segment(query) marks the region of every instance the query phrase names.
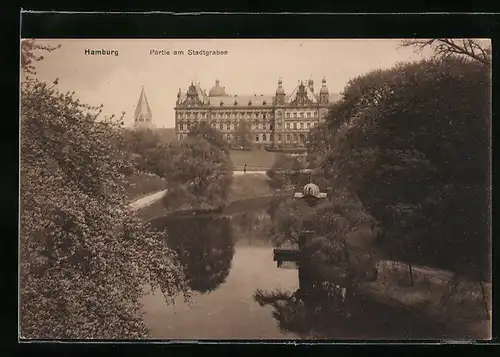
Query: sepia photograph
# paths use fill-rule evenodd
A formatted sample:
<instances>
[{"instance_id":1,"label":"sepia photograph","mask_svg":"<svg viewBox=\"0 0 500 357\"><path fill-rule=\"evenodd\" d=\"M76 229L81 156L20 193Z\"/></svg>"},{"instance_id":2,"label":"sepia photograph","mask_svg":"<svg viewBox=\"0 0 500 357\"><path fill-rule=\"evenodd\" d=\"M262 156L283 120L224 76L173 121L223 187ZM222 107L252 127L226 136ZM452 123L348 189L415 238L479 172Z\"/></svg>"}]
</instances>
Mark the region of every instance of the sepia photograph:
<instances>
[{"instance_id":1,"label":"sepia photograph","mask_svg":"<svg viewBox=\"0 0 500 357\"><path fill-rule=\"evenodd\" d=\"M329 341L362 340L490 340L492 336L491 159L491 40L483 38L305 39L51 39L23 38L20 43L20 145L19 340L132 340L136 341L219 340Z\"/></svg>"}]
</instances>

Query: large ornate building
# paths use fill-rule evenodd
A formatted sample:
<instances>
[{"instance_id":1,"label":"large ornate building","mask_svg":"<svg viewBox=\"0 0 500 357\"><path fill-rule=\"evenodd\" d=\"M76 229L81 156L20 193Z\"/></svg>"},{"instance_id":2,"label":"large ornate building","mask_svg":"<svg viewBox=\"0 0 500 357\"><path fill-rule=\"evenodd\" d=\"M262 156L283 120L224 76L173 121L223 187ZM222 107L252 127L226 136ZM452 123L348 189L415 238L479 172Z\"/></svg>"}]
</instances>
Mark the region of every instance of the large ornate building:
<instances>
[{"instance_id":1,"label":"large ornate building","mask_svg":"<svg viewBox=\"0 0 500 357\"><path fill-rule=\"evenodd\" d=\"M192 83L185 93L179 89L175 110L176 134L179 140L186 136L192 123L199 121L206 121L213 127L221 131L227 140L231 140L242 119L245 121L251 131L251 140L258 145L284 147L297 147L304 146L308 132L321 121L328 111L329 106L340 99L340 94L331 95L327 89L325 77L322 81L322 86L317 93L314 88L314 81L310 79L306 81L300 81L293 91L288 96L285 91L280 77L275 95L229 95L217 79L215 85L208 93L197 84Z\"/></svg>"}]
</instances>

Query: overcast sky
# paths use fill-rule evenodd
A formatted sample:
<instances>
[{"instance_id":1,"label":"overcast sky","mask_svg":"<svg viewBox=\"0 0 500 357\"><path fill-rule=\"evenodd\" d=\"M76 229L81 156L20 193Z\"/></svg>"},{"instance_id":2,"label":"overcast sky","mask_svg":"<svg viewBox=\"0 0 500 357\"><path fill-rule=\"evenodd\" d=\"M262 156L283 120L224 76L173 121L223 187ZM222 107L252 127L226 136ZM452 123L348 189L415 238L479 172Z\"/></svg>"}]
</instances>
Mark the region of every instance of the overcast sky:
<instances>
[{"instance_id":1,"label":"overcast sky","mask_svg":"<svg viewBox=\"0 0 500 357\"><path fill-rule=\"evenodd\" d=\"M125 120L126 125L133 123L133 114L143 85L153 114L153 121L157 127L174 127L174 106L179 88L185 91L191 82L200 82L201 87L209 91L217 78L229 94L273 94L276 90L278 78L282 78L285 91L290 94L299 81L313 77L316 91L321 87L321 79L325 76L330 93L341 92L349 79L378 68L388 68L398 62L422 59L428 53L416 54L412 49L399 48L400 40L369 40L343 39L321 40L292 39L252 40L101 40L60 39L56 40L44 40L39 42L63 45L60 49L44 55L45 59L37 64L38 78L50 82L58 78L60 91L73 90L82 101L92 105L104 104L104 115L126 113ZM187 56L188 49L223 50L228 52L227 56ZM85 49L101 50L118 50L118 56L85 55ZM153 50L184 50L184 56L163 56L149 54Z\"/></svg>"}]
</instances>

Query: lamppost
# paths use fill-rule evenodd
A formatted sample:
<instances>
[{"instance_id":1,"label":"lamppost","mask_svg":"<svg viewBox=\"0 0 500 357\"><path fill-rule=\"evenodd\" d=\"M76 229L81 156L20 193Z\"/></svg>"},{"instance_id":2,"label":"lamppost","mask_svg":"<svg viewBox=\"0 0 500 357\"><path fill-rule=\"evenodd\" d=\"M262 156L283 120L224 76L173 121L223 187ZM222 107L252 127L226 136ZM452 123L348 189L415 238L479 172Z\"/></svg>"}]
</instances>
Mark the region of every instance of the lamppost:
<instances>
[{"instance_id":1,"label":"lamppost","mask_svg":"<svg viewBox=\"0 0 500 357\"><path fill-rule=\"evenodd\" d=\"M308 259L305 255L304 248L308 238L315 234L314 227L308 227L309 229L299 232L299 241L297 247L287 248L278 248L274 249L274 259L277 263L277 267L280 268L284 262L294 262L298 266L299 284L299 289L302 291L306 291L310 287L312 280L308 273L309 269L305 263ZM294 198L303 200L312 208L323 200L327 198L327 194L320 191L319 187L312 183L304 185L302 192L297 192L294 194Z\"/></svg>"}]
</instances>

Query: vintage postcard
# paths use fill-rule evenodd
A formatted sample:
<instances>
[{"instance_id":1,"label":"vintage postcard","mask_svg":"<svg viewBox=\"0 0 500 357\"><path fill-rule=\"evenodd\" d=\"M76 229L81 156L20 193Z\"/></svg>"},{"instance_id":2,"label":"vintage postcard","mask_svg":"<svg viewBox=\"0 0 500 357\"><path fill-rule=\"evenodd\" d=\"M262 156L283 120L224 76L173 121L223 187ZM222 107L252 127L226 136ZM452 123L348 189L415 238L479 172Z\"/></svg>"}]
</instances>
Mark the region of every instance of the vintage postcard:
<instances>
[{"instance_id":1,"label":"vintage postcard","mask_svg":"<svg viewBox=\"0 0 500 357\"><path fill-rule=\"evenodd\" d=\"M491 338L490 128L491 122L491 41L485 39L40 39L21 39L20 134L20 260L19 339L172 340L487 340Z\"/></svg>"}]
</instances>

